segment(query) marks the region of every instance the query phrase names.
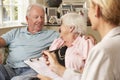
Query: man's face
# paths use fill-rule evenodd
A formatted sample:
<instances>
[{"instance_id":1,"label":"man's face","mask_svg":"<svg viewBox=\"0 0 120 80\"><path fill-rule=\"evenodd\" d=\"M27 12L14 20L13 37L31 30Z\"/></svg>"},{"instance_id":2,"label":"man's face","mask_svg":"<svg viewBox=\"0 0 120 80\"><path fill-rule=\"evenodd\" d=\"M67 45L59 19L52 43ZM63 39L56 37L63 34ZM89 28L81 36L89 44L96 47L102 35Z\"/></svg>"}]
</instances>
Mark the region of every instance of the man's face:
<instances>
[{"instance_id":1,"label":"man's face","mask_svg":"<svg viewBox=\"0 0 120 80\"><path fill-rule=\"evenodd\" d=\"M41 30L44 24L44 11L40 8L36 6L33 6L32 9L31 9L29 14L26 18L26 19L28 23L28 29L29 31L38 32Z\"/></svg>"}]
</instances>

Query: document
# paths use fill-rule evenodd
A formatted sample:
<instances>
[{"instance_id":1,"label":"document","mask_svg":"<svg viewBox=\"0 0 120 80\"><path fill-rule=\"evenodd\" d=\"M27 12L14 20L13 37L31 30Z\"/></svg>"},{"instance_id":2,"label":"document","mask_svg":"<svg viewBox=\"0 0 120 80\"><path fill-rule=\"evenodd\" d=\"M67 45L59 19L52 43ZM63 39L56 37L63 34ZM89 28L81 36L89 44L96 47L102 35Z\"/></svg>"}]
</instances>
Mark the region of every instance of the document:
<instances>
[{"instance_id":1,"label":"document","mask_svg":"<svg viewBox=\"0 0 120 80\"><path fill-rule=\"evenodd\" d=\"M50 69L46 64L44 58L40 57L42 58L37 58L25 60L24 62L28 65L34 70L38 73L42 75L47 76L51 78L55 78L53 79L58 78L62 78L57 75L57 74L50 70Z\"/></svg>"}]
</instances>

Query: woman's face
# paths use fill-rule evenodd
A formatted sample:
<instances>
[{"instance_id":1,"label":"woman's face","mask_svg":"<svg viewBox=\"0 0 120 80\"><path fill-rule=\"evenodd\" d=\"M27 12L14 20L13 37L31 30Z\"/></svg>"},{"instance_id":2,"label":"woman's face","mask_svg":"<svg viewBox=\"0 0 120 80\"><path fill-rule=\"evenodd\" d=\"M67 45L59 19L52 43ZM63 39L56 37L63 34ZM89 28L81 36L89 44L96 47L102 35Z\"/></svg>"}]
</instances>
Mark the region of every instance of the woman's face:
<instances>
[{"instance_id":1,"label":"woman's face","mask_svg":"<svg viewBox=\"0 0 120 80\"><path fill-rule=\"evenodd\" d=\"M62 25L60 27L60 32L59 30L60 34L60 36L65 42L67 39L67 35L69 34L69 30L66 26Z\"/></svg>"},{"instance_id":2,"label":"woman's face","mask_svg":"<svg viewBox=\"0 0 120 80\"><path fill-rule=\"evenodd\" d=\"M59 29L60 35L60 36L64 41L66 46L68 46L70 43L69 42L71 38L70 39L71 35L70 32L70 28L65 26L62 24Z\"/></svg>"}]
</instances>

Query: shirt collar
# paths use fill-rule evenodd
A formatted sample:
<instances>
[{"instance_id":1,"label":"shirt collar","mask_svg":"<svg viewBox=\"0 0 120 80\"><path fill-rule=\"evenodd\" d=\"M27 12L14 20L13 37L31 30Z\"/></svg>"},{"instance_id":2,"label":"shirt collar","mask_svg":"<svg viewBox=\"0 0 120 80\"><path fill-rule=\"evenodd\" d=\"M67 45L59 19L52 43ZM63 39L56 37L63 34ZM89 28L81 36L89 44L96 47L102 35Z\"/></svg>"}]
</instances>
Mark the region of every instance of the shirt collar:
<instances>
[{"instance_id":1,"label":"shirt collar","mask_svg":"<svg viewBox=\"0 0 120 80\"><path fill-rule=\"evenodd\" d=\"M111 37L113 37L119 34L120 36L120 26L113 28L112 30L108 32L106 36L102 39L102 41L110 38Z\"/></svg>"},{"instance_id":2,"label":"shirt collar","mask_svg":"<svg viewBox=\"0 0 120 80\"><path fill-rule=\"evenodd\" d=\"M77 44L81 41L82 37L80 36L79 36L73 41L72 46ZM84 37L84 36L83 35L83 37Z\"/></svg>"},{"instance_id":3,"label":"shirt collar","mask_svg":"<svg viewBox=\"0 0 120 80\"><path fill-rule=\"evenodd\" d=\"M25 27L21 29L21 32L29 34L32 34L26 29L29 27ZM34 34L39 34L43 32L44 31L46 31L44 29Z\"/></svg>"}]
</instances>

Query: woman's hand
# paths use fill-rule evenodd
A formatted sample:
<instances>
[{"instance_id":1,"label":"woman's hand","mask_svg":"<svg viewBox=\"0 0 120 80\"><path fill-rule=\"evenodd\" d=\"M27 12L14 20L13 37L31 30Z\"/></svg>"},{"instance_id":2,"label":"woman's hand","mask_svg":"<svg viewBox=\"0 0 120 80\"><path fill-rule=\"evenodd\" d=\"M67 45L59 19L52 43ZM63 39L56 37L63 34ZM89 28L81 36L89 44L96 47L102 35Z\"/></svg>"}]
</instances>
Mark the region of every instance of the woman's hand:
<instances>
[{"instance_id":1,"label":"woman's hand","mask_svg":"<svg viewBox=\"0 0 120 80\"><path fill-rule=\"evenodd\" d=\"M45 58L46 62L46 63L49 67L53 66L57 64L59 64L56 58L56 56L54 52L52 52L52 53L47 50L43 51L43 57Z\"/></svg>"},{"instance_id":2,"label":"woman's hand","mask_svg":"<svg viewBox=\"0 0 120 80\"><path fill-rule=\"evenodd\" d=\"M93 35L85 35L85 39L90 39L91 40L93 44L97 44L97 41Z\"/></svg>"},{"instance_id":3,"label":"woman's hand","mask_svg":"<svg viewBox=\"0 0 120 80\"><path fill-rule=\"evenodd\" d=\"M41 80L52 80L52 79L46 76L45 76L38 74L37 77Z\"/></svg>"},{"instance_id":4,"label":"woman's hand","mask_svg":"<svg viewBox=\"0 0 120 80\"><path fill-rule=\"evenodd\" d=\"M48 50L44 51L43 52L44 55L43 56L46 60L46 64L48 65L51 70L60 76L62 76L65 70L65 67L59 64L59 63L56 58L56 56L54 52L50 53L49 52Z\"/></svg>"}]
</instances>

